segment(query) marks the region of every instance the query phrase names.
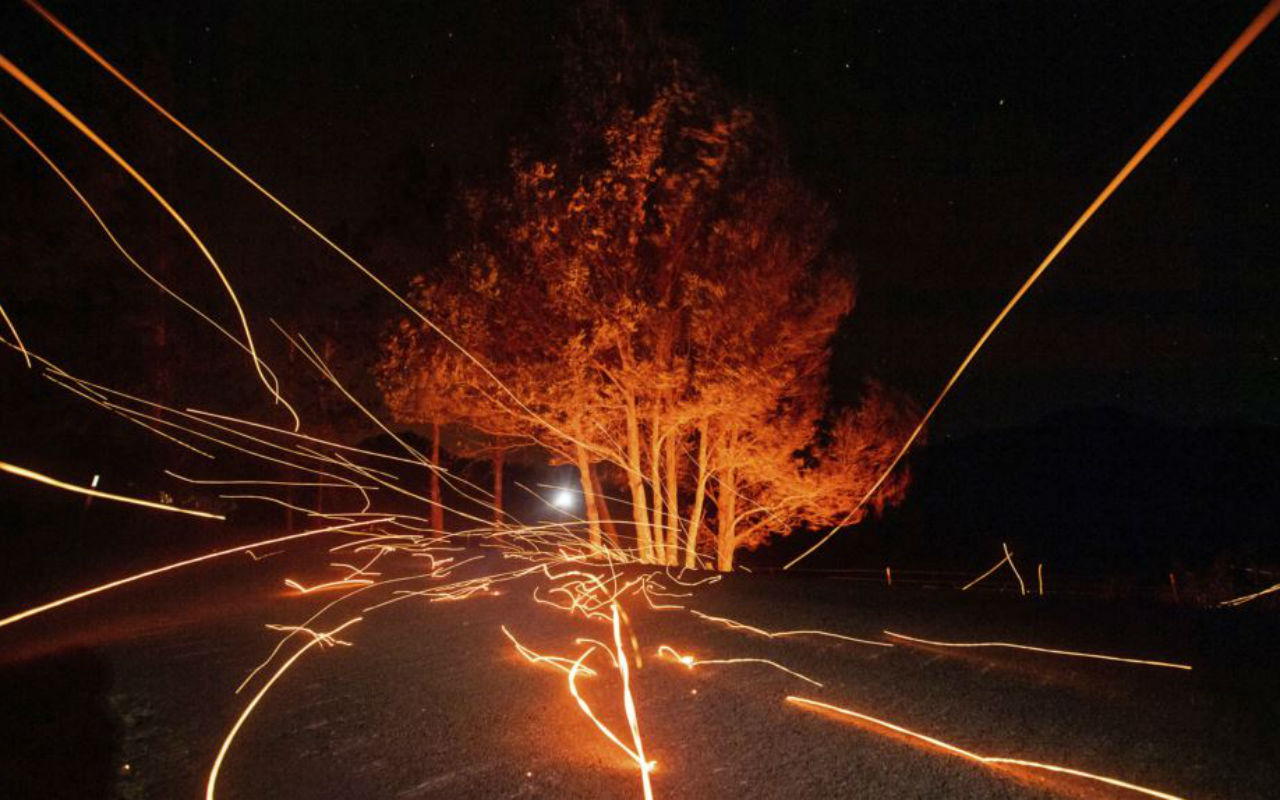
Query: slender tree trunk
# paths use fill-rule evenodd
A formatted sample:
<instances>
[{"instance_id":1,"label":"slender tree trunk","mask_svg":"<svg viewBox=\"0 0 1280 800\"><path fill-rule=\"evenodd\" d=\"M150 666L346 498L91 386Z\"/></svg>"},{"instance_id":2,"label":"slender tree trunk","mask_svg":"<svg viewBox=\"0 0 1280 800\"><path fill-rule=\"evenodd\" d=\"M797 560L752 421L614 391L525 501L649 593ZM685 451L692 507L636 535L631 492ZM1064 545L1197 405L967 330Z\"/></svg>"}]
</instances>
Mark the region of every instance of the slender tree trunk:
<instances>
[{"instance_id":1,"label":"slender tree trunk","mask_svg":"<svg viewBox=\"0 0 1280 800\"><path fill-rule=\"evenodd\" d=\"M666 493L667 529L666 563L673 566L679 564L679 535L680 531L679 516L678 480L679 474L676 446L676 432L672 431L667 437L664 443L666 460Z\"/></svg>"},{"instance_id":2,"label":"slender tree trunk","mask_svg":"<svg viewBox=\"0 0 1280 800\"><path fill-rule=\"evenodd\" d=\"M659 414L655 407L651 421L649 457L650 479L653 502L652 524L654 553L657 563L666 563L665 552L665 527L663 517L663 499L661 473L662 457L660 435Z\"/></svg>"},{"instance_id":3,"label":"slender tree trunk","mask_svg":"<svg viewBox=\"0 0 1280 800\"><path fill-rule=\"evenodd\" d=\"M590 461L586 449L579 444L575 444L576 457L579 473L588 525L589 540L593 547L598 548L602 547L602 540L598 514L595 499L595 493L592 478Z\"/></svg>"},{"instance_id":4,"label":"slender tree trunk","mask_svg":"<svg viewBox=\"0 0 1280 800\"><path fill-rule=\"evenodd\" d=\"M431 514L431 525L439 533L444 534L444 512L441 494L441 484L439 472L440 466L440 427L438 421L432 420L432 435L431 458L432 464L430 485L432 505Z\"/></svg>"},{"instance_id":5,"label":"slender tree trunk","mask_svg":"<svg viewBox=\"0 0 1280 800\"><path fill-rule=\"evenodd\" d=\"M494 500L495 526L501 526L503 513L503 469L506 451L500 448L494 451L492 459L494 478L493 496Z\"/></svg>"},{"instance_id":6,"label":"slender tree trunk","mask_svg":"<svg viewBox=\"0 0 1280 800\"><path fill-rule=\"evenodd\" d=\"M626 402L627 452L627 477L632 499L632 514L636 529L637 552L641 560L652 561L652 549L649 531L647 504L641 462L641 449L639 437L639 425L634 397L628 394Z\"/></svg>"},{"instance_id":7,"label":"slender tree trunk","mask_svg":"<svg viewBox=\"0 0 1280 800\"><path fill-rule=\"evenodd\" d=\"M601 522L604 535L615 549L622 549L621 541L604 492L604 485L594 464L589 469L595 493L592 499L596 504L598 518Z\"/></svg>"},{"instance_id":8,"label":"slender tree trunk","mask_svg":"<svg viewBox=\"0 0 1280 800\"><path fill-rule=\"evenodd\" d=\"M698 473L695 488L694 504L692 509L685 549L684 566L689 569L697 566L697 542L702 519L708 473L707 465L708 447L708 432L707 422L699 424L698 433L699 442L697 463Z\"/></svg>"},{"instance_id":9,"label":"slender tree trunk","mask_svg":"<svg viewBox=\"0 0 1280 800\"><path fill-rule=\"evenodd\" d=\"M735 533L736 501L736 477L733 462L733 444L734 434L732 428L726 435L725 449L726 466L720 473L718 490L717 529L717 569L726 572L732 570L737 541Z\"/></svg>"}]
</instances>

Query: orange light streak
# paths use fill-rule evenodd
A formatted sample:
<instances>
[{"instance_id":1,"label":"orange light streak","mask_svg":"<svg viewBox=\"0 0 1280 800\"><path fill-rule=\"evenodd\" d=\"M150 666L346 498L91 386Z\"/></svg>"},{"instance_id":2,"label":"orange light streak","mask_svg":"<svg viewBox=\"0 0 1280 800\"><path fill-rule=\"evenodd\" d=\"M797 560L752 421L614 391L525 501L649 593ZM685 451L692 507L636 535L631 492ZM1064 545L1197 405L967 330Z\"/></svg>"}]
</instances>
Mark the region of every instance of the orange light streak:
<instances>
[{"instance_id":1,"label":"orange light streak","mask_svg":"<svg viewBox=\"0 0 1280 800\"><path fill-rule=\"evenodd\" d=\"M25 363L28 368L32 368L32 363L30 355L22 341L19 333L1 304L0 305L0 320L2 320L12 335L17 349L22 353ZM0 118L4 118L1 113Z\"/></svg>"},{"instance_id":2,"label":"orange light streak","mask_svg":"<svg viewBox=\"0 0 1280 800\"><path fill-rule=\"evenodd\" d=\"M81 120L49 93L37 82L4 56L0 54L0 68L35 95L99 148L149 194L160 205L188 236L212 268L226 291L238 317L245 337L244 343L249 352L260 380L272 395L276 402L284 406L294 421L295 430L300 426L300 421L291 405L284 399L263 368L263 363L258 355L246 314L233 287L209 249L177 210L126 160Z\"/></svg>"},{"instance_id":3,"label":"orange light streak","mask_svg":"<svg viewBox=\"0 0 1280 800\"><path fill-rule=\"evenodd\" d=\"M1274 20L1280 13L1280 0L1270 0L1253 20L1138 149L1072 225L997 315L970 350L929 407L886 469L842 521L816 543L784 566L784 570L789 569L815 551L850 522L882 485L917 439L934 413L987 341L1016 305L1098 210L1215 82Z\"/></svg>"},{"instance_id":4,"label":"orange light streak","mask_svg":"<svg viewBox=\"0 0 1280 800\"><path fill-rule=\"evenodd\" d=\"M391 584L414 580L418 580L429 576L411 575L357 588L333 600L322 607L300 625L296 626L280 626L280 630L287 631L287 635L281 638L265 659L247 674L235 691L237 695L252 681L255 676L269 665L289 641L298 633L304 631L309 631L309 626L331 609L340 603L354 596L374 588Z\"/></svg>"},{"instance_id":5,"label":"orange light streak","mask_svg":"<svg viewBox=\"0 0 1280 800\"><path fill-rule=\"evenodd\" d=\"M640 733L635 703L630 687L630 669L622 646L620 627L620 607L614 602L613 607L613 635L617 665L622 678L624 707L636 752L638 756L637 762L640 766L643 791L645 800L653 800L650 774L656 766L656 762L646 761ZM635 641L633 634L632 639L634 647Z\"/></svg>"},{"instance_id":6,"label":"orange light streak","mask_svg":"<svg viewBox=\"0 0 1280 800\"><path fill-rule=\"evenodd\" d=\"M1072 651L1001 642L982 642L962 643L933 641L914 637L885 630L884 633L888 636L915 643L944 648L999 648L1014 649L1056 655L1175 669L1190 671L1194 668L1186 664L1113 656L1086 652Z\"/></svg>"},{"instance_id":7,"label":"orange light streak","mask_svg":"<svg viewBox=\"0 0 1280 800\"><path fill-rule=\"evenodd\" d=\"M5 472L63 490L88 496L163 511L216 520L225 520L225 516L217 514L182 508L126 496L109 493L94 489L67 483L25 468L0 461L0 471Z\"/></svg>"},{"instance_id":8,"label":"orange light streak","mask_svg":"<svg viewBox=\"0 0 1280 800\"><path fill-rule=\"evenodd\" d=\"M322 633L303 626L289 626L273 624L267 624L265 627L270 630L289 633L304 633L321 641L317 642L323 646L341 646L350 647L351 643L346 641L335 639L331 633Z\"/></svg>"},{"instance_id":9,"label":"orange light streak","mask_svg":"<svg viewBox=\"0 0 1280 800\"><path fill-rule=\"evenodd\" d=\"M163 292L191 311L215 329L222 335L253 358L257 359L257 355L233 334L203 311L167 285L143 266L122 243L94 206L65 172L28 134L4 114L0 112L0 120L34 152L55 174L84 207L102 230L115 249L137 270ZM269 377L271 390L278 391L279 385L278 379L265 363L259 362ZM27 365L31 366L30 357Z\"/></svg>"},{"instance_id":10,"label":"orange light streak","mask_svg":"<svg viewBox=\"0 0 1280 800\"><path fill-rule=\"evenodd\" d=\"M995 572L1009 560L1009 554L1006 547L1005 555L991 568L977 577L961 588L961 591L966 591L986 578Z\"/></svg>"},{"instance_id":11,"label":"orange light streak","mask_svg":"<svg viewBox=\"0 0 1280 800\"><path fill-rule=\"evenodd\" d=\"M577 690L576 681L577 675L589 671L584 665L585 660L597 650L593 645L574 661L568 671L568 684L570 693L581 710L604 735L631 758L639 767L642 775L646 776L657 765L653 762L646 762L641 754L626 744L606 725L595 715L590 706ZM652 798L651 791L646 791L646 798ZM645 784L649 783L645 777Z\"/></svg>"},{"instance_id":12,"label":"orange light streak","mask_svg":"<svg viewBox=\"0 0 1280 800\"><path fill-rule=\"evenodd\" d=\"M498 387L522 411L535 421L568 440L594 451L595 447L568 434L530 408L488 366L357 259L244 171L145 92L49 11L34 0L24 0L29 7L43 18L63 36L152 108L207 152L389 295L465 357ZM37 94L71 122L75 118L41 89ZM12 74L21 72L0 55L0 66ZM185 223L153 190L149 190L186 229ZM90 137L124 167L124 162L94 136ZM13 76L34 92L38 88L30 78ZM252 347L247 321L243 322L248 343ZM92 133L77 120L74 124L88 135ZM233 300L239 311L239 304L232 291ZM199 242L188 228L192 238ZM277 400L284 403L277 393Z\"/></svg>"},{"instance_id":13,"label":"orange light streak","mask_svg":"<svg viewBox=\"0 0 1280 800\"><path fill-rule=\"evenodd\" d=\"M743 631L763 636L769 639L799 636L813 636L830 638L855 643L880 647L894 647L891 643L868 640L820 630L795 630L772 632L726 618L713 616L691 609L690 613L704 620L720 624L730 629Z\"/></svg>"},{"instance_id":14,"label":"orange light streak","mask_svg":"<svg viewBox=\"0 0 1280 800\"><path fill-rule=\"evenodd\" d=\"M1062 766L1005 757L984 756L948 743L872 716L812 699L795 696L787 696L786 701L802 707L821 710L856 719L930 745L953 755L985 765L1025 767L1069 775L1099 782L1163 800L1186 800L1181 797L1121 780Z\"/></svg>"},{"instance_id":15,"label":"orange light streak","mask_svg":"<svg viewBox=\"0 0 1280 800\"><path fill-rule=\"evenodd\" d=\"M273 685L295 662L313 646L336 641L335 637L337 633L350 626L361 621L362 617L355 617L327 632L318 634L311 631L313 637L288 659L264 684L246 706L223 741L211 768L206 787L206 800L214 800L217 778L226 755L237 734L251 713Z\"/></svg>"},{"instance_id":16,"label":"orange light streak","mask_svg":"<svg viewBox=\"0 0 1280 800\"><path fill-rule=\"evenodd\" d=\"M338 580L309 586L304 586L291 579L285 579L284 584L296 590L299 595L306 595L316 592L339 588L370 585L374 583L373 579L357 578L346 578Z\"/></svg>"},{"instance_id":17,"label":"orange light streak","mask_svg":"<svg viewBox=\"0 0 1280 800\"><path fill-rule=\"evenodd\" d=\"M1264 596L1280 591L1280 583L1277 584L1255 593L1249 594L1219 603L1219 606L1228 607L1236 607L1240 606Z\"/></svg>"},{"instance_id":18,"label":"orange light streak","mask_svg":"<svg viewBox=\"0 0 1280 800\"><path fill-rule=\"evenodd\" d=\"M1018 582L1020 589L1020 594L1025 597L1027 593L1025 584L1020 573L1017 568L1007 544L1002 542L1002 547L1006 555L1009 565L1013 572Z\"/></svg>"},{"instance_id":19,"label":"orange light streak","mask_svg":"<svg viewBox=\"0 0 1280 800\"><path fill-rule=\"evenodd\" d=\"M755 663L767 665L821 688L823 684L816 680L772 660L757 658L699 659L689 655L680 653L668 645L661 645L657 652L659 656L666 655L691 670L697 666L708 665L726 665Z\"/></svg>"},{"instance_id":20,"label":"orange light streak","mask_svg":"<svg viewBox=\"0 0 1280 800\"><path fill-rule=\"evenodd\" d=\"M500 625L501 631L511 642L521 656L531 663L544 663L568 674L579 660L555 656L546 656L538 653L520 643L512 633L504 625ZM598 673L584 666L579 669L586 675L593 676Z\"/></svg>"},{"instance_id":21,"label":"orange light streak","mask_svg":"<svg viewBox=\"0 0 1280 800\"><path fill-rule=\"evenodd\" d=\"M0 620L0 628L73 602L147 578L228 555L246 551L263 546L331 532L346 531L356 527L380 523L388 521L390 517L383 519L348 523L255 542L248 544L173 563L97 586L24 611Z\"/></svg>"}]
</instances>

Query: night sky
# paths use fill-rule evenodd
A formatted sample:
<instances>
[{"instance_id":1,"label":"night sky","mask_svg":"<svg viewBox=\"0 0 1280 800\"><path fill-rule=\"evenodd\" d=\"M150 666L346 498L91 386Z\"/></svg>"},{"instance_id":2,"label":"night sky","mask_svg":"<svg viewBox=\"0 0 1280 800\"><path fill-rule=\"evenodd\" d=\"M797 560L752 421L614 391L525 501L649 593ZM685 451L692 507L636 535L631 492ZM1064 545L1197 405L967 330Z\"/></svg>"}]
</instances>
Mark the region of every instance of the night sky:
<instances>
[{"instance_id":1,"label":"night sky","mask_svg":"<svg viewBox=\"0 0 1280 800\"><path fill-rule=\"evenodd\" d=\"M927 403L989 320L1105 183L1260 8L1258 2L815 3L671 3L643 12L669 34L694 44L706 69L741 96L778 115L797 171L830 203L839 224L838 240L859 264L860 297L837 354L837 386L847 388L868 372ZM537 4L456 2L409 3L51 2L51 9L198 131L314 221L358 249L395 253L385 272L397 281L440 258L450 191L502 168L512 139L546 121L566 16ZM1280 36L1273 29L1254 45L1095 218L997 334L935 419L935 436L1024 423L1068 409L1106 405L1176 423L1280 424L1280 273L1280 158L1278 151ZM18 3L0 11L0 49L96 126L198 221L253 307L275 314L297 285L357 285L348 270L180 138ZM0 153L6 250L0 292L36 348L84 346L85 339L48 332L67 324L56 306L23 315L23 293L37 284L72 286L90 269L99 281L136 281L98 241L85 216L18 142L7 134ZM100 158L9 81L0 105L97 189L124 191ZM12 259L32 230L68 246L38 269ZM204 265L173 264L195 296L215 298ZM131 309L164 303L140 282L129 290ZM134 222L138 231L163 229L159 216ZM121 198L122 207L148 214L143 203Z\"/></svg>"}]
</instances>

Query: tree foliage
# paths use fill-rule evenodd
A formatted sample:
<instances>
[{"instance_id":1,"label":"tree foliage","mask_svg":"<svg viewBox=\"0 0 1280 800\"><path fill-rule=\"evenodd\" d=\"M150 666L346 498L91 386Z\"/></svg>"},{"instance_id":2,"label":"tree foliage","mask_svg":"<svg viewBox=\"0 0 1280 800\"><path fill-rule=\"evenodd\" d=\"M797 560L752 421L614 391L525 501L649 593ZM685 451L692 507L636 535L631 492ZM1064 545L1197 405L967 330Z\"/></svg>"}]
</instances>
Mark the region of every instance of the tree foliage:
<instances>
[{"instance_id":1,"label":"tree foliage","mask_svg":"<svg viewBox=\"0 0 1280 800\"><path fill-rule=\"evenodd\" d=\"M579 466L587 496L589 537L601 543L600 521L609 511L590 484L593 464L606 464L625 484L631 510L621 540L644 560L691 566L705 556L729 570L736 551L801 528L829 525L851 510L889 460L906 427L909 404L873 383L857 407L833 412L826 391L832 336L854 304L855 286L849 262L830 249L831 220L824 206L790 173L774 127L694 71L673 63L665 80L642 104L623 104L605 118L594 105L575 127L575 145L550 156L514 151L506 184L464 196L456 221L462 236L446 270L414 279L412 301L458 345L415 321L401 320L386 338L378 378L389 407L401 422L455 421L508 441L536 442L556 459ZM896 501L906 486L901 477L880 492L877 503Z\"/></svg>"}]
</instances>

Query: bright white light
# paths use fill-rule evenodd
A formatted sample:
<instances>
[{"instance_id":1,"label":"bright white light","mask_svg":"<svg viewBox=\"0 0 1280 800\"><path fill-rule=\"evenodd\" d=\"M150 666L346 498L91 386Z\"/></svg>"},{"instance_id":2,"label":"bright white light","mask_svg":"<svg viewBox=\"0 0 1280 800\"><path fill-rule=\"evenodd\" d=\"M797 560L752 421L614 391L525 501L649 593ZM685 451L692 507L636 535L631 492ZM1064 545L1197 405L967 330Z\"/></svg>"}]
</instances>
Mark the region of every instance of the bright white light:
<instances>
[{"instance_id":1,"label":"bright white light","mask_svg":"<svg viewBox=\"0 0 1280 800\"><path fill-rule=\"evenodd\" d=\"M568 490L562 488L555 496L552 501L555 506L562 509L569 509L573 507L575 502L574 494Z\"/></svg>"},{"instance_id":2,"label":"bright white light","mask_svg":"<svg viewBox=\"0 0 1280 800\"><path fill-rule=\"evenodd\" d=\"M92 489L98 487L100 477L98 474L94 474L91 484Z\"/></svg>"}]
</instances>

